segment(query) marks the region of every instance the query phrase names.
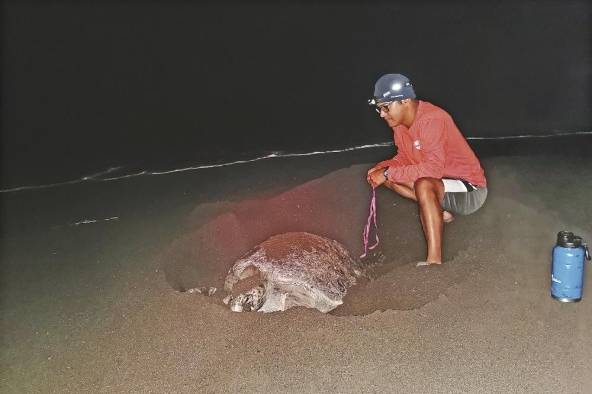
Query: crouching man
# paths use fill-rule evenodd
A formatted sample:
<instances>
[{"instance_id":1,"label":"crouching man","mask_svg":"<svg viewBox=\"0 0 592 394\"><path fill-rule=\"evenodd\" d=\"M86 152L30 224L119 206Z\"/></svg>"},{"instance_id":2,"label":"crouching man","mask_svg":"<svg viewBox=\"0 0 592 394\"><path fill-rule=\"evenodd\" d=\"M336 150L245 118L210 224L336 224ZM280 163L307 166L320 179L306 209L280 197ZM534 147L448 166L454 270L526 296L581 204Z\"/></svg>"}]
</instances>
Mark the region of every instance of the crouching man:
<instances>
[{"instance_id":1,"label":"crouching man","mask_svg":"<svg viewBox=\"0 0 592 394\"><path fill-rule=\"evenodd\" d=\"M448 113L444 110L428 102L417 99L413 86L408 78L400 74L385 74L376 82L373 97L369 102L393 131L397 153L393 158L379 163L369 170L367 179L373 188L383 185L402 196L417 202L422 226L427 246L427 258L416 265L442 264L442 237L444 223L450 223L454 218L454 214L467 215L476 211L484 204L487 194L487 186L484 172L478 159Z\"/></svg>"}]
</instances>

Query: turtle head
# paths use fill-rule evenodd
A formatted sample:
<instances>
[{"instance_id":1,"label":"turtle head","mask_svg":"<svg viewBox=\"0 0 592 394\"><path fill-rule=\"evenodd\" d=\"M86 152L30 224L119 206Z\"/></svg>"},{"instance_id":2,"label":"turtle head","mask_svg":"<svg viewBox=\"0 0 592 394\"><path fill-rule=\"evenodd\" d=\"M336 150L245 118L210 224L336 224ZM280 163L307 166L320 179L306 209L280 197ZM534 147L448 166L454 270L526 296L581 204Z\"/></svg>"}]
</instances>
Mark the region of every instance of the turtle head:
<instances>
[{"instance_id":1,"label":"turtle head","mask_svg":"<svg viewBox=\"0 0 592 394\"><path fill-rule=\"evenodd\" d=\"M229 305L230 309L234 312L253 311L257 311L263 304L265 300L265 288L262 286L257 286L243 293L241 293L235 296L231 295L228 296L223 300L225 304Z\"/></svg>"}]
</instances>

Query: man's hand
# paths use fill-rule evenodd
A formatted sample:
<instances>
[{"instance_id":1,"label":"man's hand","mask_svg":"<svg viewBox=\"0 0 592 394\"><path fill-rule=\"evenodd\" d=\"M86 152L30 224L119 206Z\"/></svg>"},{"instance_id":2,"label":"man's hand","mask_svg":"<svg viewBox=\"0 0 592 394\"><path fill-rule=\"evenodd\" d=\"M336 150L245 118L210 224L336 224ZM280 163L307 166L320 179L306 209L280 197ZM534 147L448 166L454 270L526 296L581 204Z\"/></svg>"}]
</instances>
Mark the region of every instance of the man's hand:
<instances>
[{"instance_id":1,"label":"man's hand","mask_svg":"<svg viewBox=\"0 0 592 394\"><path fill-rule=\"evenodd\" d=\"M386 181L386 177L384 176L384 172L385 168L380 168L372 167L368 172L367 180L370 185L374 188L375 188L381 185Z\"/></svg>"}]
</instances>

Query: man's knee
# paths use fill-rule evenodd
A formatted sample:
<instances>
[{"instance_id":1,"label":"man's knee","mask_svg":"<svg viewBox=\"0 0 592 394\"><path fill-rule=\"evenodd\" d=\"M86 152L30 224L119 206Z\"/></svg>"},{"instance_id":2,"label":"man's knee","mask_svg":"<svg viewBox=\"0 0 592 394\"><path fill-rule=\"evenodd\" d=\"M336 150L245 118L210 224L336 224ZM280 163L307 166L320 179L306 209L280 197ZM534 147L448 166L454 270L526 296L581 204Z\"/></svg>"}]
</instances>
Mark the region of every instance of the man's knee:
<instances>
[{"instance_id":1,"label":"man's knee","mask_svg":"<svg viewBox=\"0 0 592 394\"><path fill-rule=\"evenodd\" d=\"M435 195L437 196L442 193L439 193L439 184L442 181L436 178L427 177L423 177L418 179L414 183L414 188L416 196L419 200L431 197Z\"/></svg>"}]
</instances>

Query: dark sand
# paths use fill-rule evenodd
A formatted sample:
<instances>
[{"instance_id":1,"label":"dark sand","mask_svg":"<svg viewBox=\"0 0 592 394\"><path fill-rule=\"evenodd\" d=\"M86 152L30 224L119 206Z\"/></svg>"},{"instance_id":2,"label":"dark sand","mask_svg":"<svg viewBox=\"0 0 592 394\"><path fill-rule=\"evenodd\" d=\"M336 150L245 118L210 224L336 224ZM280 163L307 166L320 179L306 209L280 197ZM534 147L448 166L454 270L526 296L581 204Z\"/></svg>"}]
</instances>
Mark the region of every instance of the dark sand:
<instances>
[{"instance_id":1,"label":"dark sand","mask_svg":"<svg viewBox=\"0 0 592 394\"><path fill-rule=\"evenodd\" d=\"M160 177L137 178L109 183L85 184L3 196L1 315L2 342L0 391L8 393L56 393L335 392L556 392L583 393L592 391L592 287L589 262L583 302L563 305L549 297L550 253L558 230L570 229L592 242L591 157L584 155L538 155L484 158L491 193L483 209L468 217L459 217L445 228L445 265L418 269L413 264L424 257L424 245L415 205L381 189L378 194L378 216L381 245L370 258L379 265L373 270L374 279L350 290L344 304L328 315L299 307L282 313L232 313L221 302L220 291L212 297L175 291L194 286L219 286L232 260L272 234L288 231L308 231L340 240L355 256L361 253L361 231L367 216L369 189L364 182L365 170L379 158L375 152L271 160L246 165ZM96 223L72 225L85 219L96 219Z\"/></svg>"}]
</instances>

